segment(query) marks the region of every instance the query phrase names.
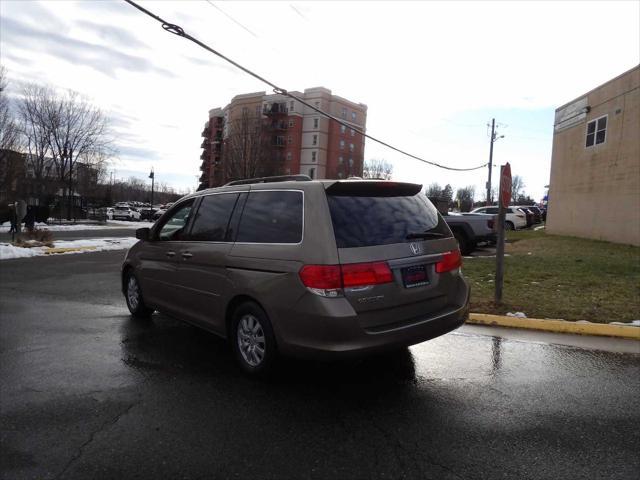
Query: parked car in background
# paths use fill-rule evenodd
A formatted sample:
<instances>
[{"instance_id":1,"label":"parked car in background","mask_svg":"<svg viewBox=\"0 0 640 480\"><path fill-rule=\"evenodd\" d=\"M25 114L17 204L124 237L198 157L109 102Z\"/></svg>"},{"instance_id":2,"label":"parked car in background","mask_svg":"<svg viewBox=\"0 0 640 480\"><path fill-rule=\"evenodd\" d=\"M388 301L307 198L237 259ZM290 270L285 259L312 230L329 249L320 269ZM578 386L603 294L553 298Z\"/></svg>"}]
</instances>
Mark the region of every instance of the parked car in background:
<instances>
[{"instance_id":1,"label":"parked car in background","mask_svg":"<svg viewBox=\"0 0 640 480\"><path fill-rule=\"evenodd\" d=\"M534 216L533 212L532 212L526 208L522 207L514 207L516 206L510 208L513 208L520 211L525 214L526 222L527 222L526 227L528 228L534 225Z\"/></svg>"},{"instance_id":2,"label":"parked car in background","mask_svg":"<svg viewBox=\"0 0 640 480\"><path fill-rule=\"evenodd\" d=\"M461 272L461 257L456 241L445 221L421 191L422 185L385 181L355 180L313 180L303 175L239 181L189 195L176 202L153 227L136 230L137 243L128 251L122 267L122 291L132 315L143 317L158 309L228 339L240 366L251 375L268 372L278 354L332 358L359 355L417 344L453 330L465 322L469 308L469 286Z\"/></svg>"},{"instance_id":3,"label":"parked car in background","mask_svg":"<svg viewBox=\"0 0 640 480\"><path fill-rule=\"evenodd\" d=\"M495 243L497 237L495 216L493 215L474 213L462 213L447 212L443 217L458 242L462 255L467 256L471 254L480 243Z\"/></svg>"},{"instance_id":4,"label":"parked car in background","mask_svg":"<svg viewBox=\"0 0 640 480\"><path fill-rule=\"evenodd\" d=\"M141 216L139 212L132 208L128 207L120 206L116 206L113 210L113 220L124 220L133 221L140 220Z\"/></svg>"},{"instance_id":5,"label":"parked car in background","mask_svg":"<svg viewBox=\"0 0 640 480\"><path fill-rule=\"evenodd\" d=\"M531 205L528 205L524 206L515 206L518 208L525 208L530 211L533 215L534 217L533 222L534 224L538 224L542 223L543 219L542 216L542 212L539 207Z\"/></svg>"},{"instance_id":6,"label":"parked car in background","mask_svg":"<svg viewBox=\"0 0 640 480\"><path fill-rule=\"evenodd\" d=\"M509 230L513 230L527 227L526 214L514 207L509 207L506 209L505 220L505 229ZM500 209L496 206L490 206L488 207L480 207L471 211L471 213L483 213L487 214L498 215Z\"/></svg>"}]
</instances>

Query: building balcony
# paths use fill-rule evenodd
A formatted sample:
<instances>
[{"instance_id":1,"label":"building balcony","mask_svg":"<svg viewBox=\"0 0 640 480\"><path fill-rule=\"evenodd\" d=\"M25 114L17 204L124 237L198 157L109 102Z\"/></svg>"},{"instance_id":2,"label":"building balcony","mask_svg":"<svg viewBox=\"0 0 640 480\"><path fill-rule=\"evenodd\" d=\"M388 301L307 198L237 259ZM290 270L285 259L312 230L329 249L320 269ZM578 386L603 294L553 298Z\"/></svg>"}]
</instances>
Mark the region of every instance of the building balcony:
<instances>
[{"instance_id":1,"label":"building balcony","mask_svg":"<svg viewBox=\"0 0 640 480\"><path fill-rule=\"evenodd\" d=\"M200 148L204 148L208 147L210 142L209 141L208 139L204 139L201 144L200 147Z\"/></svg>"},{"instance_id":2,"label":"building balcony","mask_svg":"<svg viewBox=\"0 0 640 480\"><path fill-rule=\"evenodd\" d=\"M281 136L276 136L278 137L273 137L271 141L271 145L277 147L282 147L282 148L286 147L286 143L285 138Z\"/></svg>"},{"instance_id":3,"label":"building balcony","mask_svg":"<svg viewBox=\"0 0 640 480\"><path fill-rule=\"evenodd\" d=\"M286 131L288 127L287 122L283 121L275 121L277 122L272 122L268 127L272 130L282 131Z\"/></svg>"},{"instance_id":4,"label":"building balcony","mask_svg":"<svg viewBox=\"0 0 640 480\"><path fill-rule=\"evenodd\" d=\"M286 103L282 102L283 103L274 103L266 105L263 109L263 115L278 115L287 114L287 108Z\"/></svg>"}]
</instances>

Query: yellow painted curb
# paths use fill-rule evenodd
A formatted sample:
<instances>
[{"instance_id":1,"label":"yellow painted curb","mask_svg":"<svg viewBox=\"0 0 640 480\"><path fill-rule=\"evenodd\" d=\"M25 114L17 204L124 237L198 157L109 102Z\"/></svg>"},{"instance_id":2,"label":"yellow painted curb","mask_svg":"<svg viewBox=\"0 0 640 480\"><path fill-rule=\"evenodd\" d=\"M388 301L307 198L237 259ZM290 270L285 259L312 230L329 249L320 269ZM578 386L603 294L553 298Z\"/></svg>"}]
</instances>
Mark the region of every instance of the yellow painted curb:
<instances>
[{"instance_id":1,"label":"yellow painted curb","mask_svg":"<svg viewBox=\"0 0 640 480\"><path fill-rule=\"evenodd\" d=\"M54 254L71 252L75 251L90 250L94 250L97 248L94 246L87 246L83 247L57 247L49 248L43 253L48 254Z\"/></svg>"},{"instance_id":2,"label":"yellow painted curb","mask_svg":"<svg viewBox=\"0 0 640 480\"><path fill-rule=\"evenodd\" d=\"M533 329L561 333L567 333L627 338L636 340L640 340L640 327L591 323L580 323L561 320L553 320L526 318L522 318L488 314L470 313L467 323L517 328Z\"/></svg>"}]
</instances>

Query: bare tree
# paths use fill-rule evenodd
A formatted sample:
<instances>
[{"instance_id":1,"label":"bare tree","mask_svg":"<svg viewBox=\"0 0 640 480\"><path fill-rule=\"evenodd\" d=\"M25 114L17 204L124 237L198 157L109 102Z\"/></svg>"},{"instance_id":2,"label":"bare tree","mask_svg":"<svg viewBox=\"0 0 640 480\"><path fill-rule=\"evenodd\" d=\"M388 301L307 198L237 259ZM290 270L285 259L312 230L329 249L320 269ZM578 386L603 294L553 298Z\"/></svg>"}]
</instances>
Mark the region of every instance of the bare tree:
<instances>
[{"instance_id":1,"label":"bare tree","mask_svg":"<svg viewBox=\"0 0 640 480\"><path fill-rule=\"evenodd\" d=\"M522 177L518 175L514 175L512 179L511 198L514 203L522 192L523 193L524 188L525 184Z\"/></svg>"},{"instance_id":2,"label":"bare tree","mask_svg":"<svg viewBox=\"0 0 640 480\"><path fill-rule=\"evenodd\" d=\"M18 104L18 109L20 122L19 127L27 155L26 160L28 168L33 178L35 194L39 197L45 192L47 181L50 177L53 164L51 160L50 133L50 127L47 118L47 107L46 102L50 100L50 94L46 88L31 83L22 89L22 97Z\"/></svg>"},{"instance_id":3,"label":"bare tree","mask_svg":"<svg viewBox=\"0 0 640 480\"><path fill-rule=\"evenodd\" d=\"M473 206L473 204L475 193L475 186L465 186L467 187L457 189L456 198L459 207L461 211L466 212L470 211Z\"/></svg>"},{"instance_id":4,"label":"bare tree","mask_svg":"<svg viewBox=\"0 0 640 480\"><path fill-rule=\"evenodd\" d=\"M44 113L44 123L49 135L49 145L53 159L63 191L65 182L68 201L67 219L71 219L73 203L74 173L74 168L78 159L87 164L103 159L113 153L109 131L109 124L108 119L100 109L90 104L87 99L75 92L69 91L61 96L56 94L53 90L45 88L41 97Z\"/></svg>"},{"instance_id":5,"label":"bare tree","mask_svg":"<svg viewBox=\"0 0 640 480\"><path fill-rule=\"evenodd\" d=\"M393 164L383 159L371 159L366 161L365 162L363 168L363 177L370 179L376 179L387 180L391 179L393 171Z\"/></svg>"},{"instance_id":6,"label":"bare tree","mask_svg":"<svg viewBox=\"0 0 640 480\"><path fill-rule=\"evenodd\" d=\"M441 186L437 183L431 183L427 188L425 193L427 197L432 198L442 198L443 190Z\"/></svg>"},{"instance_id":7,"label":"bare tree","mask_svg":"<svg viewBox=\"0 0 640 480\"><path fill-rule=\"evenodd\" d=\"M6 90L8 83L6 76L6 68L0 65L0 151L14 150L18 147L19 141L19 133L18 126L11 109L10 99L9 98Z\"/></svg>"},{"instance_id":8,"label":"bare tree","mask_svg":"<svg viewBox=\"0 0 640 480\"><path fill-rule=\"evenodd\" d=\"M224 146L224 157L225 175L227 179L241 179L272 175L277 175L281 172L284 161L284 148L286 144L284 136L269 133L278 131L276 124L273 129L269 129L268 120L263 120L261 116L250 115L247 108L242 113L240 118L230 122L229 133ZM280 130L285 130L283 125Z\"/></svg>"}]
</instances>

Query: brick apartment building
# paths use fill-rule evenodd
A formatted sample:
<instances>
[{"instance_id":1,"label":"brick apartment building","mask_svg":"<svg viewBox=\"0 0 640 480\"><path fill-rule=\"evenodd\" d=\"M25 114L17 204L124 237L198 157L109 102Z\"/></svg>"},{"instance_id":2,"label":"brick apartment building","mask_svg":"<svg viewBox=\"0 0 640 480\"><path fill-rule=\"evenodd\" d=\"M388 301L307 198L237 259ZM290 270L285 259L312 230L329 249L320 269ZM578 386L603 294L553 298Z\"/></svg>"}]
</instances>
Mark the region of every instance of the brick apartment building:
<instances>
[{"instance_id":1,"label":"brick apartment building","mask_svg":"<svg viewBox=\"0 0 640 480\"><path fill-rule=\"evenodd\" d=\"M283 95L258 92L235 96L227 107L211 109L202 134L201 174L199 189L220 186L232 180L249 176L296 174L305 174L313 178L344 178L362 175L364 156L364 137L355 130L344 126ZM361 103L356 103L333 94L327 88L318 87L291 93L361 131L365 131L367 106Z\"/></svg>"}]
</instances>

